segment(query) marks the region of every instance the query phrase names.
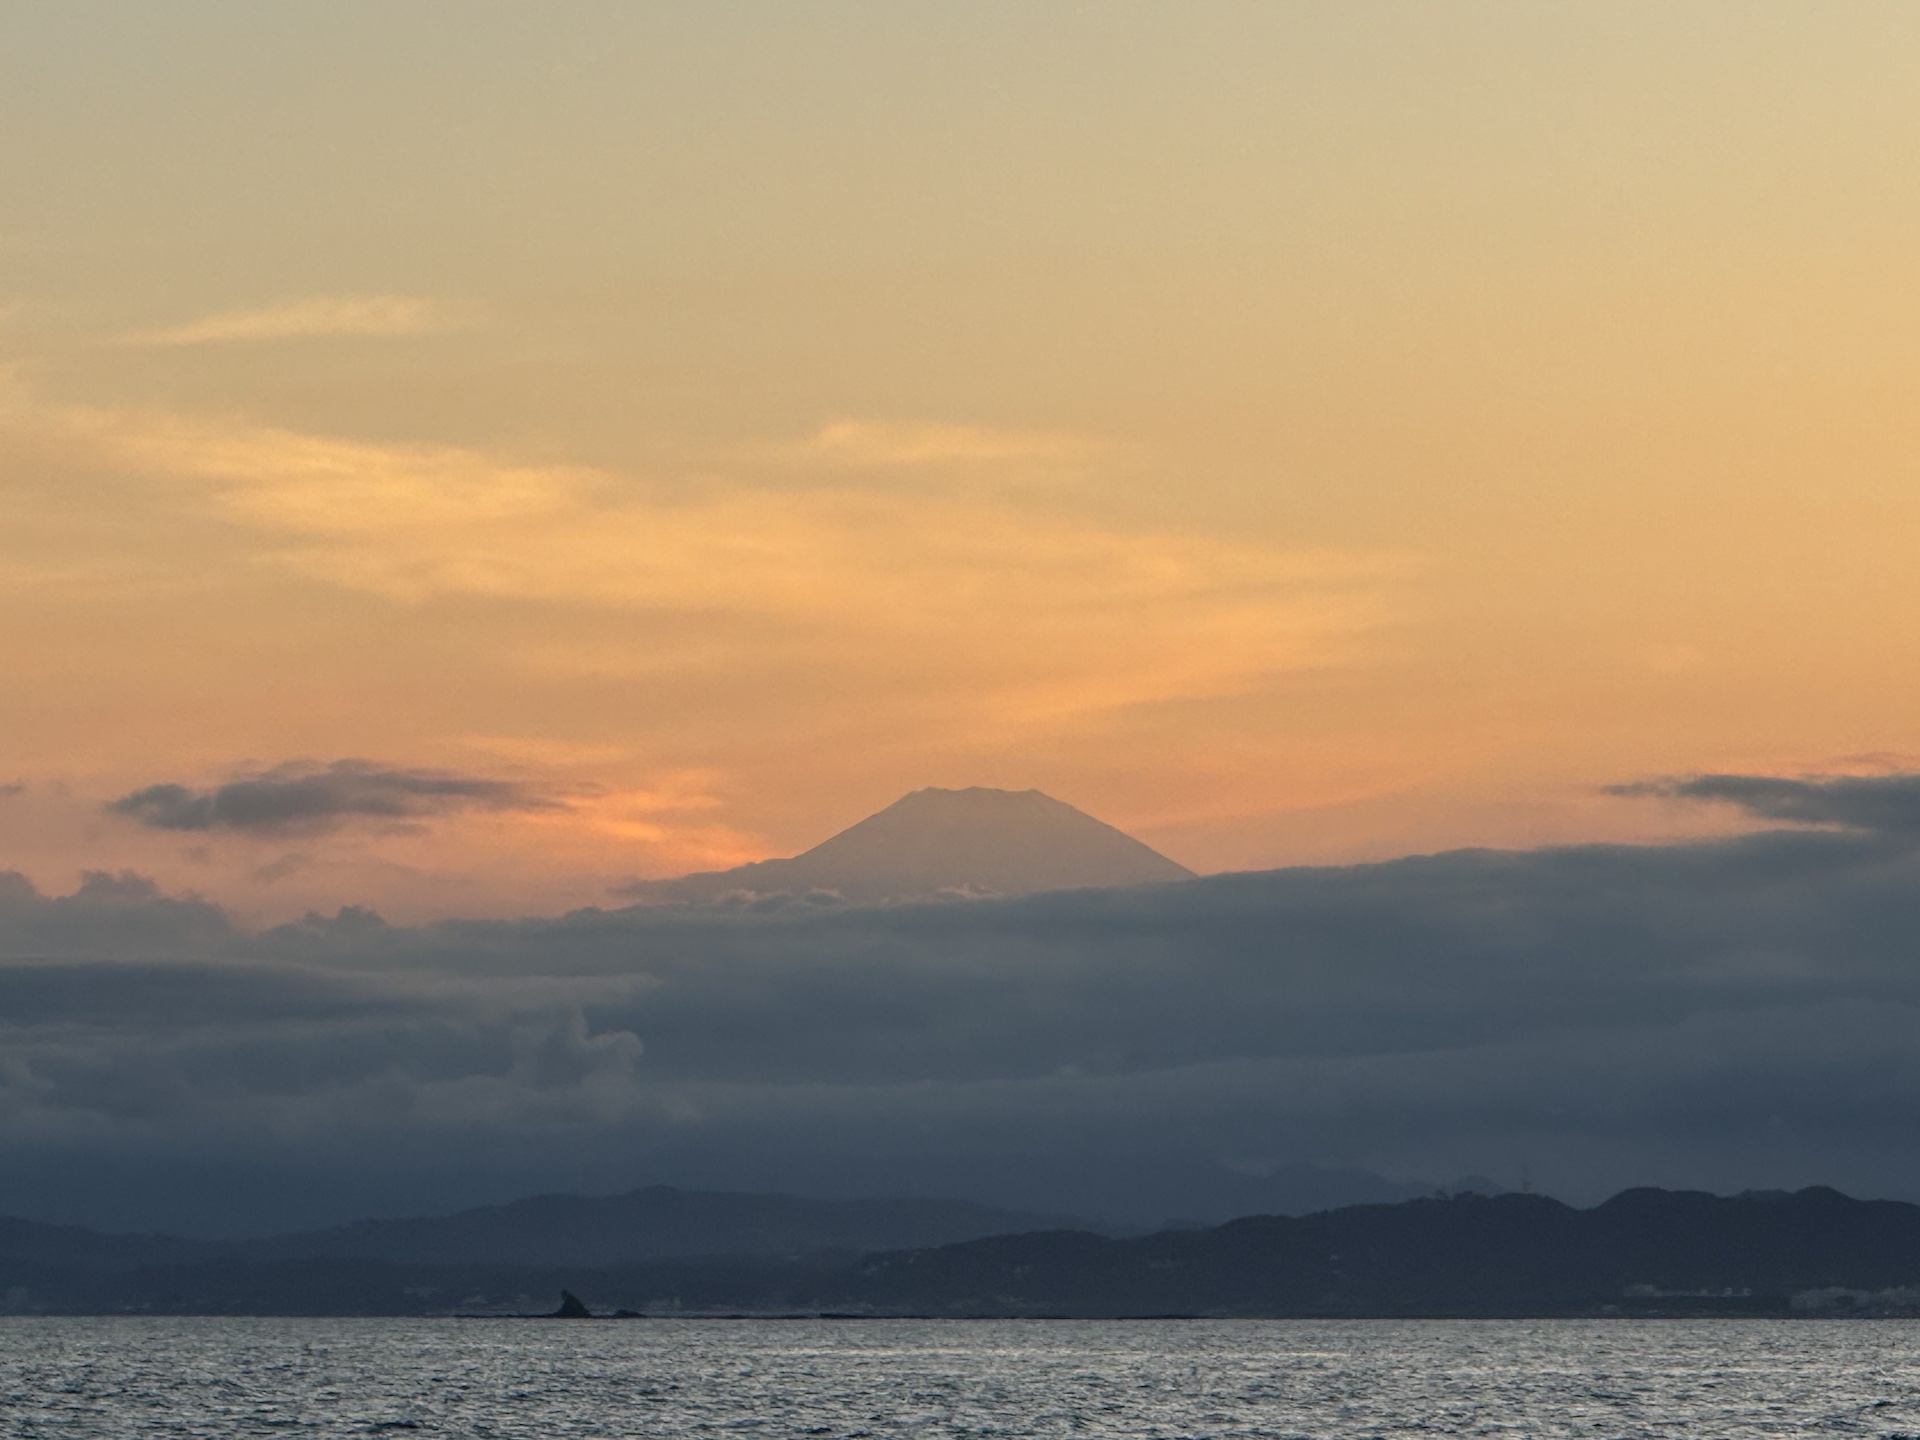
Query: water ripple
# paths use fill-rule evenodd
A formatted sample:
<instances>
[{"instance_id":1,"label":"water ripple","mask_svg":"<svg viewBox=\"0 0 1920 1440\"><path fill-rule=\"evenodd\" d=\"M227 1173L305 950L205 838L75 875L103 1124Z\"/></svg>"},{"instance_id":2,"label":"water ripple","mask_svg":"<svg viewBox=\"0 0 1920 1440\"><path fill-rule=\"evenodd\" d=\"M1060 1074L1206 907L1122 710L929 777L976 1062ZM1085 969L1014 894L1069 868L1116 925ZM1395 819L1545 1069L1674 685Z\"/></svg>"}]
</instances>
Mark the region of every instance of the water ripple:
<instances>
[{"instance_id":1,"label":"water ripple","mask_svg":"<svg viewBox=\"0 0 1920 1440\"><path fill-rule=\"evenodd\" d=\"M652 1321L604 1322L0 1318L0 1434L11 1437L439 1436L444 1437L824 1437L828 1440L1066 1437L1082 1440L1344 1440L1348 1437L1595 1437L1920 1436L1920 1323L1855 1321L1229 1322Z\"/></svg>"}]
</instances>

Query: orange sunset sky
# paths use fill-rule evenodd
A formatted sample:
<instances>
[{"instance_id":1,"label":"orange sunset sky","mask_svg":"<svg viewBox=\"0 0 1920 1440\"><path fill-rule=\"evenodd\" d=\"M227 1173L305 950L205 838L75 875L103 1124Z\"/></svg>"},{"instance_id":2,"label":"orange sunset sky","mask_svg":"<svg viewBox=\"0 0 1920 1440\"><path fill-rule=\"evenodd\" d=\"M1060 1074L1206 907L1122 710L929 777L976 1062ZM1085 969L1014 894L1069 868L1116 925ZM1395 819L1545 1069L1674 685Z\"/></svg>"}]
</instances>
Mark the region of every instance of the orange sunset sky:
<instances>
[{"instance_id":1,"label":"orange sunset sky","mask_svg":"<svg viewBox=\"0 0 1920 1440\"><path fill-rule=\"evenodd\" d=\"M737 4L14 3L0 18L0 865L63 892L85 871L132 869L261 921L358 902L397 917L547 911L604 902L617 883L796 852L919 785L1040 787L1203 871L1372 858L1452 846L1672 837L1732 826L1732 817L1600 788L1675 772L1906 768L1920 736L1920 7L1904 3ZM509 782L527 803L267 832L158 831L105 807L128 792L342 760Z\"/></svg>"}]
</instances>

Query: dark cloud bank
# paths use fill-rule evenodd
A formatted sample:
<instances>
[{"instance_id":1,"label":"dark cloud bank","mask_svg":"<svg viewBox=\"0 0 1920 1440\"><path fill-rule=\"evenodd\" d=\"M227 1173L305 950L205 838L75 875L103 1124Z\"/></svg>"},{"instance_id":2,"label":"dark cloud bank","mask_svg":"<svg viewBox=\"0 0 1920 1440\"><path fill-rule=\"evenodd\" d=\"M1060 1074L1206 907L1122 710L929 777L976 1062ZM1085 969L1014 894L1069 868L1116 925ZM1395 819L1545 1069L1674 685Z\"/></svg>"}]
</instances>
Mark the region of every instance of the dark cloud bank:
<instances>
[{"instance_id":1,"label":"dark cloud bank","mask_svg":"<svg viewBox=\"0 0 1920 1440\"><path fill-rule=\"evenodd\" d=\"M1728 774L1712 774L1610 787L1610 793L1629 797L1642 796L1729 804L1763 820L1815 825L1830 825L1893 833L1920 834L1920 774L1853 776L1816 779Z\"/></svg>"},{"instance_id":2,"label":"dark cloud bank","mask_svg":"<svg viewBox=\"0 0 1920 1440\"><path fill-rule=\"evenodd\" d=\"M438 770L383 767L367 761L343 760L324 765L294 761L238 778L206 791L171 783L152 784L113 801L106 808L154 829L191 832L221 830L261 833L312 832L358 821L403 821L467 810L528 810L557 808L557 801L519 783Z\"/></svg>"},{"instance_id":3,"label":"dark cloud bank","mask_svg":"<svg viewBox=\"0 0 1920 1440\"><path fill-rule=\"evenodd\" d=\"M928 1193L1139 1220L1233 1209L1232 1175L1287 1162L1353 1163L1394 1175L1518 1174L1577 1202L1635 1183L1733 1189L1826 1183L1861 1194L1920 1197L1920 840L1914 777L1821 782L1714 777L1666 787L1741 804L1758 815L1831 825L1687 845L1459 852L1384 864L1219 876L1172 884L895 908L627 909L538 920L389 927L361 911L249 935L208 904L163 895L136 878L94 877L68 897L0 878L0 1212L119 1225L260 1229L467 1204L538 1190L609 1189L647 1182L836 1193Z\"/></svg>"}]
</instances>

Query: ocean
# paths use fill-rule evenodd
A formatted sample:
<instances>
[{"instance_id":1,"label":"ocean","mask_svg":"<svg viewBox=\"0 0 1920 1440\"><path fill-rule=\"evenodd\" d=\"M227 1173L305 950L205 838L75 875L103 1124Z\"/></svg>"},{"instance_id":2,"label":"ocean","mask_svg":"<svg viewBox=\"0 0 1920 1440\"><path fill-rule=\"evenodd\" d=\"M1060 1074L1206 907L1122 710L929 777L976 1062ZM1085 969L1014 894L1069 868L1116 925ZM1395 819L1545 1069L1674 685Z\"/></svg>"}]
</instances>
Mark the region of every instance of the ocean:
<instances>
[{"instance_id":1,"label":"ocean","mask_svg":"<svg viewBox=\"0 0 1920 1440\"><path fill-rule=\"evenodd\" d=\"M1920 1436L1920 1322L1892 1321L585 1321L83 1318L0 1318L0 1433L10 1437L442 1436L477 1437L1320 1437L1447 1436L1715 1437L1812 1435Z\"/></svg>"}]
</instances>

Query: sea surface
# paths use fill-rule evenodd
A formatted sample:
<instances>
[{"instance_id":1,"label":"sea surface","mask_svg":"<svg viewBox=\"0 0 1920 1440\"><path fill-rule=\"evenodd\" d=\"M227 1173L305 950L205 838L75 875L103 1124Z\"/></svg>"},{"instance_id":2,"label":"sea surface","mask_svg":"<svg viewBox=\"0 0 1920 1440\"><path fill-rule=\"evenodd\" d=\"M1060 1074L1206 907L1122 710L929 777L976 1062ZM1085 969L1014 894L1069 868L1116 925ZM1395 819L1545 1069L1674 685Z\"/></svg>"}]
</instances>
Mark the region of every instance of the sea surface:
<instances>
[{"instance_id":1,"label":"sea surface","mask_svg":"<svg viewBox=\"0 0 1920 1440\"><path fill-rule=\"evenodd\" d=\"M1211 1437L1516 1436L1678 1437L1847 1435L1920 1437L1920 1321L1209 1322L680 1321L572 1322L8 1317L0 1320L0 1433L10 1437L285 1436Z\"/></svg>"}]
</instances>

